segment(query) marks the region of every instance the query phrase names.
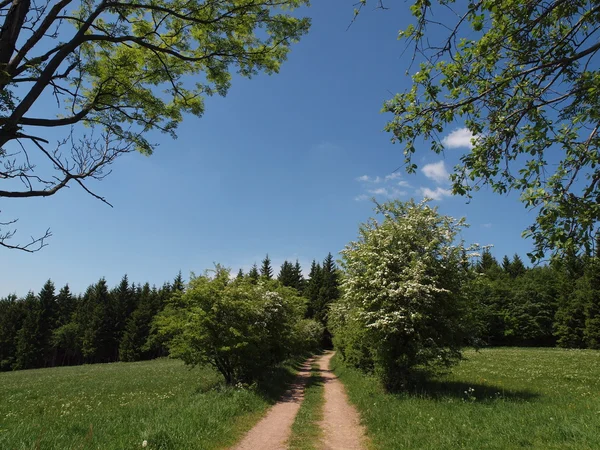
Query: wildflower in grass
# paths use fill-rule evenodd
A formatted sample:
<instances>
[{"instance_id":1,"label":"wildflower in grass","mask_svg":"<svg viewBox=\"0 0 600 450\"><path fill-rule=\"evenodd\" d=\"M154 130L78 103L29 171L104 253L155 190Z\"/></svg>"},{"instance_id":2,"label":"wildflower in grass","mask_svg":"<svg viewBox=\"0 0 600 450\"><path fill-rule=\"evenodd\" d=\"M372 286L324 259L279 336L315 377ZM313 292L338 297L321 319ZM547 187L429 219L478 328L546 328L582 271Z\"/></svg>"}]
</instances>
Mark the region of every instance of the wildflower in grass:
<instances>
[{"instance_id":1,"label":"wildflower in grass","mask_svg":"<svg viewBox=\"0 0 600 450\"><path fill-rule=\"evenodd\" d=\"M142 442L142 446L143 448L147 447L148 443L147 440L145 440Z\"/></svg>"}]
</instances>

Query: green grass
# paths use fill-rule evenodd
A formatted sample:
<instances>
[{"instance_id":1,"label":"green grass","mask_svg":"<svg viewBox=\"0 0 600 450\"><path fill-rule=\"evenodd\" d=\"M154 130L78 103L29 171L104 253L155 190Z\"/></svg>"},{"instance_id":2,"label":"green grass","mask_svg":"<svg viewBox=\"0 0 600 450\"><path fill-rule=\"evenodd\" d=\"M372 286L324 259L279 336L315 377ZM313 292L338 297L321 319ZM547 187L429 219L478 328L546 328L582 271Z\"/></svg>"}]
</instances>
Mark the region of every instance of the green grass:
<instances>
[{"instance_id":1,"label":"green grass","mask_svg":"<svg viewBox=\"0 0 600 450\"><path fill-rule=\"evenodd\" d=\"M305 386L304 396L304 400L295 418L292 428L292 434L289 443L289 450L313 450L318 448L319 440L321 436L321 430L319 424L323 417L324 394L323 379L317 363L312 365L311 375Z\"/></svg>"},{"instance_id":2,"label":"green grass","mask_svg":"<svg viewBox=\"0 0 600 450\"><path fill-rule=\"evenodd\" d=\"M397 394L386 393L375 379L356 370L344 367L336 357L333 362L335 371L345 385L351 401L358 407L374 449L516 449L521 448L540 449L600 449L600 352L588 350L498 348L466 352L467 360L452 370L452 374L434 379L410 391Z\"/></svg>"},{"instance_id":3,"label":"green grass","mask_svg":"<svg viewBox=\"0 0 600 450\"><path fill-rule=\"evenodd\" d=\"M268 377L274 381L260 389L247 389L225 388L215 372L207 368L188 369L179 361L162 359L146 362L104 364L0 373L0 450L23 449L141 449L143 441L147 441L147 449L206 449L221 448L232 444L253 425L281 393L294 375L292 370L283 367Z\"/></svg>"}]
</instances>

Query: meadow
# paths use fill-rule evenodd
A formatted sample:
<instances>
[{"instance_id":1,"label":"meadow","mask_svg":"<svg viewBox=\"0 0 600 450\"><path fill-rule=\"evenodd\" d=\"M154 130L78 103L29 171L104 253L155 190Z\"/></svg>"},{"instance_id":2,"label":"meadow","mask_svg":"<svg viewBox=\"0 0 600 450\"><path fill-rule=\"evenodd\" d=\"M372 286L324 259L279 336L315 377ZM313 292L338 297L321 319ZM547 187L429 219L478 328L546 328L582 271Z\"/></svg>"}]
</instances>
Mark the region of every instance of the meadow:
<instances>
[{"instance_id":1,"label":"meadow","mask_svg":"<svg viewBox=\"0 0 600 450\"><path fill-rule=\"evenodd\" d=\"M292 370L282 367L269 377L273 381L261 389L226 388L216 372L208 368L188 368L180 361L164 359L143 362L102 364L0 373L0 450L53 449L150 449L154 450L222 448L232 444L250 428L283 391L285 385L293 376Z\"/></svg>"},{"instance_id":2,"label":"meadow","mask_svg":"<svg viewBox=\"0 0 600 450\"><path fill-rule=\"evenodd\" d=\"M466 358L451 373L420 384L406 392L393 394L386 392L375 378L342 365L337 357L332 361L336 372L345 385L350 399L358 408L374 449L512 449L521 448L544 449L600 449L600 351L529 348L495 348L465 352Z\"/></svg>"}]
</instances>

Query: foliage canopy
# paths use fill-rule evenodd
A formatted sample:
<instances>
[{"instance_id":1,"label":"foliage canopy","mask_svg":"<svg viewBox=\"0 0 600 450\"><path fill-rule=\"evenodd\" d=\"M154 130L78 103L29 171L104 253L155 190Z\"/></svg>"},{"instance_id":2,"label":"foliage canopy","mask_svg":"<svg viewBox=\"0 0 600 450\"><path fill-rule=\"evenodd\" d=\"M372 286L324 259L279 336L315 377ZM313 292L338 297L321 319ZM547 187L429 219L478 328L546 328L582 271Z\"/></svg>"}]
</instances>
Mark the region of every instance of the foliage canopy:
<instances>
[{"instance_id":1,"label":"foliage canopy","mask_svg":"<svg viewBox=\"0 0 600 450\"><path fill-rule=\"evenodd\" d=\"M411 173L417 169L414 156L421 138L431 142L430 149L439 154L445 150L440 134L452 127L464 126L473 138L451 176L454 193L469 196L482 185L488 185L499 194L514 190L519 192L526 207L537 210L537 219L523 234L533 238L535 248L530 257L540 260L548 251L553 255L590 250L600 216L600 135L600 75L597 56L600 49L600 4L584 0L472 0L468 2L414 0L410 9L415 21L398 34L414 48L412 62L419 65L412 75L412 87L385 103L384 111L394 115L385 129L393 134L393 140L403 143L406 168Z\"/></svg>"},{"instance_id":2,"label":"foliage canopy","mask_svg":"<svg viewBox=\"0 0 600 450\"><path fill-rule=\"evenodd\" d=\"M309 30L310 20L289 15L291 10L305 4L309 0L216 0L212 1L148 0L125 2L114 0L69 0L33 2L29 0L1 0L0 5L0 176L3 183L0 198L23 198L51 196L74 182L92 194L84 182L90 179L102 179L107 173L107 167L121 154L136 150L149 155L156 146L148 139L148 131L157 130L175 136L175 129L186 113L201 116L204 110L204 97L217 93L224 96L231 84L232 70L247 78L259 72L276 73L285 59L291 45ZM26 244L9 244L15 232L14 221L0 223L0 245L34 252L42 246L49 233ZM59 128L64 135L56 145L50 142L50 128ZM87 125L83 133L78 124Z\"/></svg>"},{"instance_id":3,"label":"foliage canopy","mask_svg":"<svg viewBox=\"0 0 600 450\"><path fill-rule=\"evenodd\" d=\"M468 278L466 249L457 239L459 231L465 226L464 219L456 220L448 216L443 216L425 202L420 203L392 201L378 206L374 210L384 216L380 223L374 217L360 227L358 240L349 243L342 252L342 267L346 271L342 283L343 296L332 306L329 316L329 323L334 337L333 341L345 360L364 369L375 369L390 386L405 382L408 374L416 368L432 369L450 366L460 358L460 350L467 336L467 303L462 289Z\"/></svg>"}]
</instances>

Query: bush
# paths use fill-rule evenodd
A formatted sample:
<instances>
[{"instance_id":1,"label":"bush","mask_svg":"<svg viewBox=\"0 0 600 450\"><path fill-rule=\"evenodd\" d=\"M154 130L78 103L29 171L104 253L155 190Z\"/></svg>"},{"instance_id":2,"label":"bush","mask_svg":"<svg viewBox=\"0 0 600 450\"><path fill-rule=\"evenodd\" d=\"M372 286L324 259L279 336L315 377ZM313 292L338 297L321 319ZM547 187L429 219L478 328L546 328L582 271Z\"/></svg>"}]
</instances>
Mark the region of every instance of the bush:
<instances>
[{"instance_id":1,"label":"bush","mask_svg":"<svg viewBox=\"0 0 600 450\"><path fill-rule=\"evenodd\" d=\"M300 297L295 289L282 286L279 282L261 279L256 285L246 280L231 281L229 271L218 265L213 274L193 278L185 293L173 296L162 313L157 316L155 325L160 335L167 338L170 356L182 359L188 365L209 364L215 367L224 377L227 384L252 382L270 369L298 351L297 323L301 323L306 306L306 300Z\"/></svg>"},{"instance_id":2,"label":"bush","mask_svg":"<svg viewBox=\"0 0 600 450\"><path fill-rule=\"evenodd\" d=\"M294 333L296 338L296 342L294 346L296 354L305 353L313 353L320 349L324 336L325 328L320 322L313 319L302 319L295 327Z\"/></svg>"},{"instance_id":3,"label":"bush","mask_svg":"<svg viewBox=\"0 0 600 450\"><path fill-rule=\"evenodd\" d=\"M373 218L360 227L358 240L348 244L343 252L342 266L346 272L342 285L343 291L342 298L331 307L329 326L334 335L333 342L346 362L366 370L375 370L389 386L403 385L415 369L430 371L451 366L461 358L460 350L467 336L467 303L461 289L468 278L467 250L461 242L456 242L456 236L465 225L464 221L441 215L425 202L420 203L392 201L375 207L376 212L384 216L380 224Z\"/></svg>"}]
</instances>

